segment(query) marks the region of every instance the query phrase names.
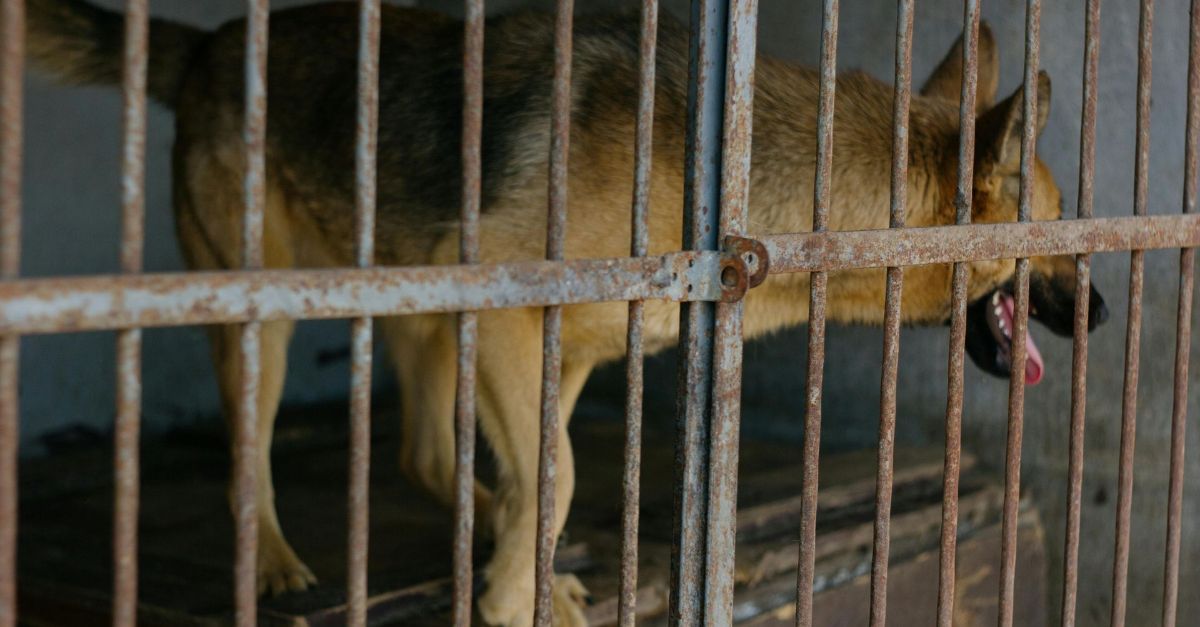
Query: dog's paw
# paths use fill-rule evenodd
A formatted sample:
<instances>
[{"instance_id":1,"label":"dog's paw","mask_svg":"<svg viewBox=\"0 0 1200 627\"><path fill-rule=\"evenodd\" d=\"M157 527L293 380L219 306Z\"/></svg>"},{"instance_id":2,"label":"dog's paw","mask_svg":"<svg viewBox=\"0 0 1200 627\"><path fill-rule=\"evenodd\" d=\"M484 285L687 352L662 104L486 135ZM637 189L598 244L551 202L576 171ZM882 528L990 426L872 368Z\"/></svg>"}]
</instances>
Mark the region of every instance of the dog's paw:
<instances>
[{"instance_id":1,"label":"dog's paw","mask_svg":"<svg viewBox=\"0 0 1200 627\"><path fill-rule=\"evenodd\" d=\"M488 591L480 599L478 605L479 612L486 624L505 627L529 627L533 625L534 611L533 589L520 590L490 586ZM589 596L587 591L575 575L556 575L552 590L552 618L554 627L587 627L587 620L583 611Z\"/></svg>"},{"instance_id":2,"label":"dog's paw","mask_svg":"<svg viewBox=\"0 0 1200 627\"><path fill-rule=\"evenodd\" d=\"M534 601L532 588L524 589L516 589L512 586L497 585L493 583L479 599L477 606L478 612L486 625L497 627L526 627L533 624Z\"/></svg>"},{"instance_id":3,"label":"dog's paw","mask_svg":"<svg viewBox=\"0 0 1200 627\"><path fill-rule=\"evenodd\" d=\"M317 584L317 580L309 568L299 559L291 548L280 538L278 541L265 541L260 546L257 559L257 585L259 595L277 596L289 592L302 591Z\"/></svg>"}]
</instances>

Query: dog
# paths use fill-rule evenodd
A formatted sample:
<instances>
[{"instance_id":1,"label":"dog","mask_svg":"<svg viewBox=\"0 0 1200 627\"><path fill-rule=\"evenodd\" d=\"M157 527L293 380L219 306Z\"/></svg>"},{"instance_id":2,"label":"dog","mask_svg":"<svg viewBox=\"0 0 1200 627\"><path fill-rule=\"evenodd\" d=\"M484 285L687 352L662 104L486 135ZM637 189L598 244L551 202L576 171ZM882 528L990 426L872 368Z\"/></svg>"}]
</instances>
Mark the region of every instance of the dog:
<instances>
[{"instance_id":1,"label":"dog","mask_svg":"<svg viewBox=\"0 0 1200 627\"><path fill-rule=\"evenodd\" d=\"M349 266L354 258L354 155L358 13L353 3L325 3L273 13L270 21L264 261L269 268ZM452 264L458 262L463 23L430 11L383 7L376 261L385 266ZM179 241L191 270L238 269L246 149L242 135L245 22L238 19L209 33L163 20L151 21L148 94L177 116L173 159L174 209ZM479 315L478 394L482 431L497 459L497 485L476 487L477 508L495 538L478 612L489 625L530 625L533 616L542 310L488 310ZM553 53L553 16L524 13L489 19L486 30L481 253L484 263L544 259ZM639 18L633 11L581 18L575 23L566 251L568 258L612 258L628 254L633 177ZM819 80L816 71L759 54L756 77L749 222L752 235L811 231ZM448 504L454 500L455 316L431 314L382 319L379 323L403 390L401 466L408 476ZM830 230L881 229L888 225L893 88L859 71L837 77ZM958 41L911 102L907 218L909 227L954 223L962 41ZM681 250L689 32L665 15L660 24L649 224L651 255ZM122 16L78 0L28 0L28 39L31 59L40 69L68 83L114 85L121 80ZM998 70L994 39L986 26L980 28L972 222L1013 222L1017 217L1023 90L997 102ZM259 520L258 588L275 594L307 588L317 581L286 541L275 513L269 451L293 322L272 320L262 325L257 504ZM592 368L624 357L627 318L624 302L566 306L563 313L560 413L566 421ZM1014 260L969 262L968 352L984 371L1009 376L1013 309ZM773 275L745 296L744 334L748 339L807 321L809 276ZM1031 315L1057 334L1071 336L1075 296L1074 258L1066 256L1031 260ZM832 273L828 280L828 320L879 325L883 317L885 274L881 268ZM944 325L951 315L951 266L909 267L901 312L906 325ZM233 416L240 379L236 326L212 327L213 354L226 415ZM650 301L644 310L647 352L659 351L678 341L678 304ZM566 520L576 475L565 423L557 439L556 538ZM1062 196L1049 169L1039 160L1033 165L1033 219L1059 220ZM582 585L560 574L553 585L555 624L584 625ZM1039 75L1037 131L1046 125L1052 93L1046 73ZM1025 379L1034 384L1043 377L1043 362L1030 337ZM1109 316L1095 288L1090 294L1089 331Z\"/></svg>"}]
</instances>

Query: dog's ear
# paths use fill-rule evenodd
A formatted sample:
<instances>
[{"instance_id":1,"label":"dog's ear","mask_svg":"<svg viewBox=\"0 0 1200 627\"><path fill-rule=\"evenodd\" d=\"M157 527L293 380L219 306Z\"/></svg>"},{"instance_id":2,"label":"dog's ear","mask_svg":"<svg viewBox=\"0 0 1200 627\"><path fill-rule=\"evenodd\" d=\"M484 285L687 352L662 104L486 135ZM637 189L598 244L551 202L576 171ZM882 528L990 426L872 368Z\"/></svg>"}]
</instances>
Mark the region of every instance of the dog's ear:
<instances>
[{"instance_id":1,"label":"dog's ear","mask_svg":"<svg viewBox=\"0 0 1200 627\"><path fill-rule=\"evenodd\" d=\"M1019 173L1021 157L1021 141L1023 129L1024 88L1022 85L1009 97L982 115L977 122L976 137L977 172L984 176L1009 176ZM1044 70L1038 74L1036 117L1036 135L1040 136L1046 124L1050 112L1051 92L1050 78Z\"/></svg>"},{"instance_id":2,"label":"dog's ear","mask_svg":"<svg viewBox=\"0 0 1200 627\"><path fill-rule=\"evenodd\" d=\"M986 21L979 25L976 106L976 115L980 115L991 107L995 99L998 86L998 57L992 32ZM934 71L921 89L921 95L955 102L960 102L963 67L963 40L961 36Z\"/></svg>"}]
</instances>

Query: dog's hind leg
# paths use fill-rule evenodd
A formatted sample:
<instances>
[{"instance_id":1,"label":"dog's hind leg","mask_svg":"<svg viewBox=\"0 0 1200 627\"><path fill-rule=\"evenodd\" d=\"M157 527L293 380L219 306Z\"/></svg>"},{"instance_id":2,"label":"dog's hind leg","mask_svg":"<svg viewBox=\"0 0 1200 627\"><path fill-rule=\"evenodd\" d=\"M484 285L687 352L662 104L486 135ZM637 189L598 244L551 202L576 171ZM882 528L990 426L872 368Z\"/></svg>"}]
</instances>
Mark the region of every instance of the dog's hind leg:
<instances>
[{"instance_id":1,"label":"dog's hind leg","mask_svg":"<svg viewBox=\"0 0 1200 627\"><path fill-rule=\"evenodd\" d=\"M444 504L452 507L455 501L456 439L455 424L457 368L457 345L455 317L448 315L426 315L382 319L380 324L401 389L402 432L400 458L401 471L413 482L422 487ZM477 481L475 488L476 531L487 531L492 494Z\"/></svg>"},{"instance_id":2,"label":"dog's hind leg","mask_svg":"<svg viewBox=\"0 0 1200 627\"><path fill-rule=\"evenodd\" d=\"M290 321L273 321L261 324L260 378L257 402L256 503L258 526L257 585L260 593L278 594L290 590L301 590L317 582L312 573L300 560L284 538L275 509L270 457L273 428L285 378L287 351L294 324ZM194 270L229 269L239 257L240 174L201 151L180 156L177 151L175 196L176 224L182 250L190 268ZM223 408L232 442L241 388L240 331L237 325L210 326L209 331ZM280 198L276 190L269 190L264 245L266 266L273 268L292 266L292 256L286 223L282 215ZM232 471L229 489L230 506L236 511Z\"/></svg>"},{"instance_id":3,"label":"dog's hind leg","mask_svg":"<svg viewBox=\"0 0 1200 627\"><path fill-rule=\"evenodd\" d=\"M480 613L489 624L524 627L532 624L534 608L536 528L538 515L538 481L542 347L542 318L538 310L506 310L480 314L480 419L498 461L498 484L493 504L494 554L485 571L487 589L479 603ZM560 390L560 424L557 440L557 475L554 487L555 511L553 538L556 542L567 518L574 486L573 454L567 432L568 418L590 369L564 361ZM554 625L561 626L587 625L581 609L586 592L573 575L559 575L553 585Z\"/></svg>"},{"instance_id":4,"label":"dog's hind leg","mask_svg":"<svg viewBox=\"0 0 1200 627\"><path fill-rule=\"evenodd\" d=\"M260 372L259 391L256 407L257 413L256 504L258 529L257 580L259 593L280 594L289 591L302 590L317 582L314 575L301 561L285 539L276 513L270 456L273 428L285 378L287 348L294 326L292 321L273 321L261 324ZM240 328L231 324L211 328L212 339L225 412L231 435L236 429L235 420L241 387ZM236 512L235 480L231 477L229 488L230 507Z\"/></svg>"}]
</instances>

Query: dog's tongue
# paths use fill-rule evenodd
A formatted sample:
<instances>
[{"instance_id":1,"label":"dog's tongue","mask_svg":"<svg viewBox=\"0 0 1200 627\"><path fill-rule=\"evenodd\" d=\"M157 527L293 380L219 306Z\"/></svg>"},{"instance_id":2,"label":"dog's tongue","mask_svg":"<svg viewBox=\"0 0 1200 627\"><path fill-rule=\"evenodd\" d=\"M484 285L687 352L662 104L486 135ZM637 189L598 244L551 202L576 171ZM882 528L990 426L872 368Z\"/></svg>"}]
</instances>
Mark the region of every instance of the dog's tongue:
<instances>
[{"instance_id":1,"label":"dog's tongue","mask_svg":"<svg viewBox=\"0 0 1200 627\"><path fill-rule=\"evenodd\" d=\"M1026 352L1025 373L1025 381L1027 385L1035 385L1042 380L1044 372L1044 363L1039 351L1031 335L1026 330L1025 339ZM1002 313L1008 329L1015 329L1014 322L1015 301L1012 295L1002 294Z\"/></svg>"}]
</instances>

